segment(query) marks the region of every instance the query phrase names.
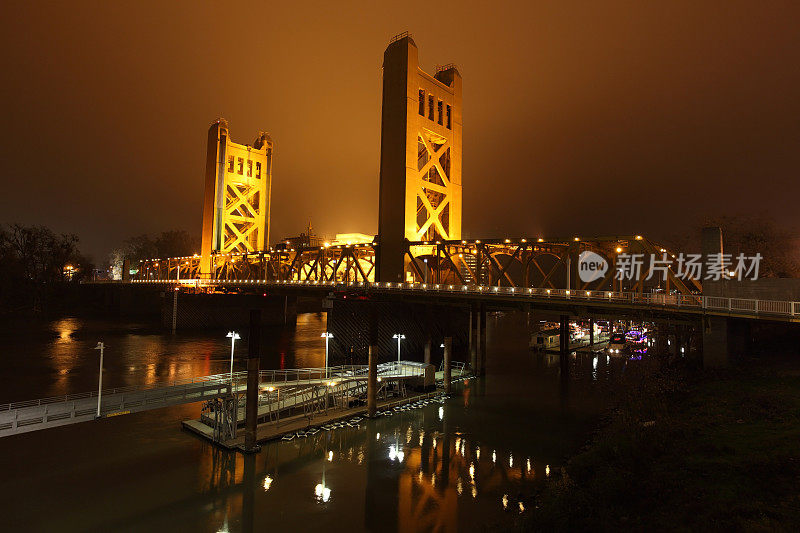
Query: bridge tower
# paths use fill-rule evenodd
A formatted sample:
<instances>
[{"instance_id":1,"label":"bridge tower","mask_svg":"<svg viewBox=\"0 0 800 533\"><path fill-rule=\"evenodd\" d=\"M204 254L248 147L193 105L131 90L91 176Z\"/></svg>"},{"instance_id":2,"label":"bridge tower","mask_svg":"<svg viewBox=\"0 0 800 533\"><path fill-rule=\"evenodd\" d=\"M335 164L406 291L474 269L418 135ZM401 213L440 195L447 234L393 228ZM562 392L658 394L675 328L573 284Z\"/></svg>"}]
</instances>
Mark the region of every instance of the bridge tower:
<instances>
[{"instance_id":1,"label":"bridge tower","mask_svg":"<svg viewBox=\"0 0 800 533\"><path fill-rule=\"evenodd\" d=\"M203 218L201 275L208 276L212 273L211 256L215 253L232 253L262 251L269 245L269 233L272 158L273 142L267 133L260 131L252 147L231 142L227 120L219 119L209 127L208 138Z\"/></svg>"},{"instance_id":2,"label":"bridge tower","mask_svg":"<svg viewBox=\"0 0 800 533\"><path fill-rule=\"evenodd\" d=\"M417 46L407 32L393 38L384 52L379 207L379 241L376 279L380 281L404 281L405 262L404 253L406 241L428 241L461 239L462 207L462 78L454 64L437 67L434 75L427 74L419 67Z\"/></svg>"}]
</instances>

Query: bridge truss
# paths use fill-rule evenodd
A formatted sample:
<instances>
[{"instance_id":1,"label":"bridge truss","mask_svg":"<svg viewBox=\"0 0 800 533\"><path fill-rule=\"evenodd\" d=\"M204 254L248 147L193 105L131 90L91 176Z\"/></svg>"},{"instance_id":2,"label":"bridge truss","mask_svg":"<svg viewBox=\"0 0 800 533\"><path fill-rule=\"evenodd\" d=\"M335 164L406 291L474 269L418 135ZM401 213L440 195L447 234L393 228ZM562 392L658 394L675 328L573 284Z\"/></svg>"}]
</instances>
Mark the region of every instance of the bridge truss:
<instances>
[{"instance_id":1,"label":"bridge truss","mask_svg":"<svg viewBox=\"0 0 800 533\"><path fill-rule=\"evenodd\" d=\"M666 272L666 279L660 274L647 279L655 267L649 258L676 257L673 252L641 236L615 236L589 239L546 240L538 238L406 242L404 250L405 282L550 289L564 288L637 292L661 291L679 294L698 294L702 288L699 280L678 278L671 265ZM200 255L140 261L132 280L164 281L201 279L223 281L251 280L270 281L375 282L376 252L381 251L378 243L365 244L278 249L262 252L216 254L212 256L210 274L200 275ZM585 251L595 252L607 261L609 268L601 278L588 283L581 281L578 272L578 258ZM625 281L615 279L617 259L622 254L642 254L644 260L639 280Z\"/></svg>"}]
</instances>

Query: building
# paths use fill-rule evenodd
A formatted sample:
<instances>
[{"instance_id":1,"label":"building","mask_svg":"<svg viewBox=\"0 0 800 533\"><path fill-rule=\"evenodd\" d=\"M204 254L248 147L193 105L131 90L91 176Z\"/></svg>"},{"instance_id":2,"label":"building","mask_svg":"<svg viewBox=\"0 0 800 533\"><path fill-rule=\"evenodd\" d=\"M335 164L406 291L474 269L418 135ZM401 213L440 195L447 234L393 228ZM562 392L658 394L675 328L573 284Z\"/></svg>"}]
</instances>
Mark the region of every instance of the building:
<instances>
[{"instance_id":1,"label":"building","mask_svg":"<svg viewBox=\"0 0 800 533\"><path fill-rule=\"evenodd\" d=\"M371 244L375 241L375 236L361 233L337 233L334 239L330 243L331 246L342 245Z\"/></svg>"},{"instance_id":2,"label":"building","mask_svg":"<svg viewBox=\"0 0 800 533\"><path fill-rule=\"evenodd\" d=\"M319 247L324 245L324 238L315 234L310 222L305 233L301 232L298 236L290 237L286 237L280 240L276 245L278 249L297 249L306 247Z\"/></svg>"},{"instance_id":3,"label":"building","mask_svg":"<svg viewBox=\"0 0 800 533\"><path fill-rule=\"evenodd\" d=\"M462 153L462 77L453 64L437 68L433 75L424 72L419 66L417 46L407 32L394 37L384 52L383 77L379 213L378 281L403 281L405 242L461 239L462 189L461 173Z\"/></svg>"},{"instance_id":4,"label":"building","mask_svg":"<svg viewBox=\"0 0 800 533\"><path fill-rule=\"evenodd\" d=\"M201 273L208 275L211 271L211 255L217 253L231 253L263 251L269 244L269 232L271 179L273 144L267 132L259 132L252 146L234 143L230 138L228 124L224 119L217 119L209 129L208 136L201 252L202 256Z\"/></svg>"}]
</instances>

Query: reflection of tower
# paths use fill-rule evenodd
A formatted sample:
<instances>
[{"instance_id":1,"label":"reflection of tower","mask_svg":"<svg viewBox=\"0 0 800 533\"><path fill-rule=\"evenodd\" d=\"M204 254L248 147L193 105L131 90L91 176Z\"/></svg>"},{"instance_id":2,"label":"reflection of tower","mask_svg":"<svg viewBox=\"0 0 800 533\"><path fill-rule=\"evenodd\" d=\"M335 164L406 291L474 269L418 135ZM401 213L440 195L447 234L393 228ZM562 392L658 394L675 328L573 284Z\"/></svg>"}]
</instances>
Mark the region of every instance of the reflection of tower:
<instances>
[{"instance_id":1,"label":"reflection of tower","mask_svg":"<svg viewBox=\"0 0 800 533\"><path fill-rule=\"evenodd\" d=\"M268 134L261 131L252 146L233 143L230 139L227 122L221 118L210 126L208 136L202 238L202 273L208 275L211 271L211 253L250 252L263 250L268 244L271 182L272 142Z\"/></svg>"},{"instance_id":2,"label":"reflection of tower","mask_svg":"<svg viewBox=\"0 0 800 533\"><path fill-rule=\"evenodd\" d=\"M454 64L438 68L433 76L421 70L418 61L418 48L406 32L394 38L384 52L380 184L379 227L380 239L378 277L379 281L403 281L403 244L405 239L412 241L460 239L462 194L461 177L462 128L461 107L462 78Z\"/></svg>"}]
</instances>

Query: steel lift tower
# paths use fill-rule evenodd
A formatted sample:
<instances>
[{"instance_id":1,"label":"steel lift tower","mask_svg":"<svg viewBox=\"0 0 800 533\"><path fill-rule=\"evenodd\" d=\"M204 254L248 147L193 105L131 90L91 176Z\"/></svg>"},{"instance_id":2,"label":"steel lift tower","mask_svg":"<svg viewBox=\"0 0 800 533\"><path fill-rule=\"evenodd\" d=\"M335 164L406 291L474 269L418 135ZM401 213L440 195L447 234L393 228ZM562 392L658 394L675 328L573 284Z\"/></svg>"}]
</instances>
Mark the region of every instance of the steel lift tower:
<instances>
[{"instance_id":1,"label":"steel lift tower","mask_svg":"<svg viewBox=\"0 0 800 533\"><path fill-rule=\"evenodd\" d=\"M231 142L227 121L219 119L210 126L208 136L201 252L201 276L209 277L212 271L211 259L213 254L221 254L264 251L269 245L269 232L272 158L273 142L267 133L260 131L252 146Z\"/></svg>"},{"instance_id":2,"label":"steel lift tower","mask_svg":"<svg viewBox=\"0 0 800 533\"><path fill-rule=\"evenodd\" d=\"M461 240L462 209L462 78L454 64L437 67L433 76L419 68L417 46L407 32L393 38L384 53L379 207L379 241L377 277L379 281L405 281L405 241Z\"/></svg>"}]
</instances>

